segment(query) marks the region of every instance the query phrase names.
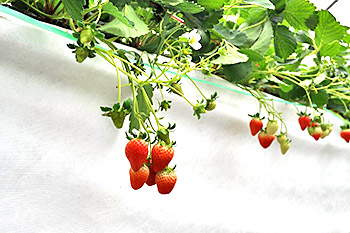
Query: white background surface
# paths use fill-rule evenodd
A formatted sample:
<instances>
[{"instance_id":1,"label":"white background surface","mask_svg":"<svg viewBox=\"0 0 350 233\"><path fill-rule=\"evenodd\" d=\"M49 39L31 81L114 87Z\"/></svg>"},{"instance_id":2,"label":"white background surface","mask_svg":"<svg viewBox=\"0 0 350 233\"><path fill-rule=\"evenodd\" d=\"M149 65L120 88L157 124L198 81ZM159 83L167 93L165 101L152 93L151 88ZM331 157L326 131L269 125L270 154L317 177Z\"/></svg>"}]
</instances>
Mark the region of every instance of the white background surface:
<instances>
[{"instance_id":1,"label":"white background surface","mask_svg":"<svg viewBox=\"0 0 350 233\"><path fill-rule=\"evenodd\" d=\"M66 46L69 40L26 24L3 14L6 19L0 17L0 108L0 232L231 232L350 232L350 161L349 144L339 137L340 120L327 113L326 117L334 124L334 132L324 140L317 142L299 128L294 105L276 104L286 120L292 144L287 156L282 156L276 141L267 151L262 148L255 137L250 136L248 126L249 118L247 114L255 113L259 105L250 97L203 84L198 84L208 95L217 90L219 94L216 110L205 115L198 121L192 114L191 108L177 96L169 95L175 101L165 120L178 123L172 138L177 141L174 158L170 165L177 164L178 181L171 195L159 195L155 186L135 191L130 187L128 171L129 165L124 153L125 139L124 130L117 131L110 120L100 116L99 105L113 105L117 96L116 79L112 68L101 59L88 60L80 65L75 62L74 57ZM193 102L197 96L188 81L183 80L184 91ZM127 98L130 93L125 89L122 96ZM226 83L219 80L213 80L218 83Z\"/></svg>"}]
</instances>

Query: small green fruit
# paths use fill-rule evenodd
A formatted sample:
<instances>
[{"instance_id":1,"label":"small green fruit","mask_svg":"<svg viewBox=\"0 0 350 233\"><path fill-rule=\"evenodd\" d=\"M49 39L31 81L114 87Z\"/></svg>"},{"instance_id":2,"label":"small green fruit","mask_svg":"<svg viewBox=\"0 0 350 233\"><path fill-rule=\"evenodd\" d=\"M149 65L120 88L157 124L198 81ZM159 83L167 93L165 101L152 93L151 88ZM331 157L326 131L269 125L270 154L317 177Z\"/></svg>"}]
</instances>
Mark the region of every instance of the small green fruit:
<instances>
[{"instance_id":1,"label":"small green fruit","mask_svg":"<svg viewBox=\"0 0 350 233\"><path fill-rule=\"evenodd\" d=\"M283 155L288 151L290 147L290 143L288 141L280 145L281 152Z\"/></svg>"},{"instance_id":2,"label":"small green fruit","mask_svg":"<svg viewBox=\"0 0 350 233\"><path fill-rule=\"evenodd\" d=\"M123 111L119 112L113 112L111 113L111 117L113 122L116 127L117 128L119 129L123 127L123 125L126 115L127 115L126 112L122 112Z\"/></svg>"},{"instance_id":3,"label":"small green fruit","mask_svg":"<svg viewBox=\"0 0 350 233\"><path fill-rule=\"evenodd\" d=\"M281 134L277 136L277 140L279 144L282 144L286 142L287 140L287 138L285 134Z\"/></svg>"},{"instance_id":4,"label":"small green fruit","mask_svg":"<svg viewBox=\"0 0 350 233\"><path fill-rule=\"evenodd\" d=\"M329 131L327 128L326 130L322 130L322 132L320 138L323 139L327 136L329 135Z\"/></svg>"},{"instance_id":5,"label":"small green fruit","mask_svg":"<svg viewBox=\"0 0 350 233\"><path fill-rule=\"evenodd\" d=\"M94 35L91 29L83 29L80 34L80 41L82 44L86 44L91 42L93 40L94 36Z\"/></svg>"},{"instance_id":6,"label":"small green fruit","mask_svg":"<svg viewBox=\"0 0 350 233\"><path fill-rule=\"evenodd\" d=\"M206 106L205 109L205 110L210 111L214 110L216 106L216 102L217 101L212 100L208 101Z\"/></svg>"},{"instance_id":7,"label":"small green fruit","mask_svg":"<svg viewBox=\"0 0 350 233\"><path fill-rule=\"evenodd\" d=\"M179 83L174 83L171 85L175 90L176 88L176 91L174 90L171 91L178 95L180 95L180 96L184 94L182 90L181 84Z\"/></svg>"},{"instance_id":8,"label":"small green fruit","mask_svg":"<svg viewBox=\"0 0 350 233\"><path fill-rule=\"evenodd\" d=\"M81 47L77 47L75 52L76 56L74 57L76 57L76 61L79 63L82 63L89 55L89 50L85 48Z\"/></svg>"},{"instance_id":9,"label":"small green fruit","mask_svg":"<svg viewBox=\"0 0 350 233\"><path fill-rule=\"evenodd\" d=\"M158 138L165 142L165 143L169 145L170 144L169 131L167 128L163 127L162 127L157 130L157 134Z\"/></svg>"},{"instance_id":10,"label":"small green fruit","mask_svg":"<svg viewBox=\"0 0 350 233\"><path fill-rule=\"evenodd\" d=\"M266 131L268 135L273 135L277 132L278 128L278 124L277 121L273 120L269 120L266 126Z\"/></svg>"}]
</instances>

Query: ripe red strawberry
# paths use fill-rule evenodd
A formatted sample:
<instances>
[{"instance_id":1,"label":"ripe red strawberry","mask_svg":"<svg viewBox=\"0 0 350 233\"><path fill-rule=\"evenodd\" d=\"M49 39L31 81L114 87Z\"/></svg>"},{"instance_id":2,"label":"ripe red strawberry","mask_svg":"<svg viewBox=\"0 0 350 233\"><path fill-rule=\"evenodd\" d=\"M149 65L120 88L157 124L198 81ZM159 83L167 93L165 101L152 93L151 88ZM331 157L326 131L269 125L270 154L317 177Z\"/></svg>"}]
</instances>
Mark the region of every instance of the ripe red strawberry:
<instances>
[{"instance_id":1,"label":"ripe red strawberry","mask_svg":"<svg viewBox=\"0 0 350 233\"><path fill-rule=\"evenodd\" d=\"M171 168L167 167L161 171L157 172L155 176L155 181L157 185L158 192L162 194L169 194L173 189L176 183L177 179L177 177L174 170Z\"/></svg>"},{"instance_id":2,"label":"ripe red strawberry","mask_svg":"<svg viewBox=\"0 0 350 233\"><path fill-rule=\"evenodd\" d=\"M125 153L131 165L131 168L135 171L139 170L146 161L146 160L148 153L148 146L147 142L142 139L136 138L137 139L133 139L128 142L125 148Z\"/></svg>"},{"instance_id":3,"label":"ripe red strawberry","mask_svg":"<svg viewBox=\"0 0 350 233\"><path fill-rule=\"evenodd\" d=\"M250 121L249 125L252 136L255 136L263 127L263 123L260 118L256 117L255 117Z\"/></svg>"},{"instance_id":4,"label":"ripe red strawberry","mask_svg":"<svg viewBox=\"0 0 350 233\"><path fill-rule=\"evenodd\" d=\"M144 164L138 171L134 171L131 167L129 170L130 180L131 185L134 190L140 189L144 184L148 178L150 173L149 168L145 165Z\"/></svg>"},{"instance_id":5,"label":"ripe red strawberry","mask_svg":"<svg viewBox=\"0 0 350 233\"><path fill-rule=\"evenodd\" d=\"M350 140L350 130L349 126L345 126L341 127L342 129L342 130L340 134L341 138L342 137L348 144Z\"/></svg>"},{"instance_id":6,"label":"ripe red strawberry","mask_svg":"<svg viewBox=\"0 0 350 233\"><path fill-rule=\"evenodd\" d=\"M258 135L258 138L259 142L264 149L265 147L265 149L269 147L274 140L275 139L275 135L268 135L266 132L266 130L261 131Z\"/></svg>"},{"instance_id":7,"label":"ripe red strawberry","mask_svg":"<svg viewBox=\"0 0 350 233\"><path fill-rule=\"evenodd\" d=\"M299 123L301 128L303 131L308 127L310 127L311 121L310 117L306 115L301 115L298 120Z\"/></svg>"},{"instance_id":8,"label":"ripe red strawberry","mask_svg":"<svg viewBox=\"0 0 350 233\"><path fill-rule=\"evenodd\" d=\"M266 126L266 133L269 135L273 135L277 132L278 128L278 124L277 121L273 120L269 120Z\"/></svg>"},{"instance_id":9,"label":"ripe red strawberry","mask_svg":"<svg viewBox=\"0 0 350 233\"><path fill-rule=\"evenodd\" d=\"M153 167L151 163L151 161L149 158L147 161L147 165L150 165L148 166L149 170L149 175L147 180L146 183L148 186L152 186L156 184L155 181L155 177L156 173L153 169Z\"/></svg>"},{"instance_id":10,"label":"ripe red strawberry","mask_svg":"<svg viewBox=\"0 0 350 233\"><path fill-rule=\"evenodd\" d=\"M318 127L320 125L318 123L314 122L312 122L310 127Z\"/></svg>"},{"instance_id":11,"label":"ripe red strawberry","mask_svg":"<svg viewBox=\"0 0 350 233\"><path fill-rule=\"evenodd\" d=\"M151 153L153 169L156 172L158 172L164 169L169 163L172 159L174 155L174 150L173 148L168 146L164 146L160 144L157 144L153 146Z\"/></svg>"}]
</instances>

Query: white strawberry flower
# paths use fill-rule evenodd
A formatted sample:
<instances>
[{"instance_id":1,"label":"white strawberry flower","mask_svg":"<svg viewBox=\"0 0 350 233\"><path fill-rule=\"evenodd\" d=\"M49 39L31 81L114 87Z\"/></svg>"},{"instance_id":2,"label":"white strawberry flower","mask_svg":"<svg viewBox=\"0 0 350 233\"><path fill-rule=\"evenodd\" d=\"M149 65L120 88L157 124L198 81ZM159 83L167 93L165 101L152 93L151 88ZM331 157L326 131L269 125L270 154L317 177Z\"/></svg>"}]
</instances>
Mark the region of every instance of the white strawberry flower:
<instances>
[{"instance_id":1,"label":"white strawberry flower","mask_svg":"<svg viewBox=\"0 0 350 233\"><path fill-rule=\"evenodd\" d=\"M197 29L193 29L191 32L187 32L182 35L182 37L184 37L188 39L189 43L189 44L194 50L198 50L201 49L202 46L199 41L201 40L201 36L198 32Z\"/></svg>"},{"instance_id":2,"label":"white strawberry flower","mask_svg":"<svg viewBox=\"0 0 350 233\"><path fill-rule=\"evenodd\" d=\"M238 17L237 15L223 15L223 18L227 21L228 21L232 22L237 23Z\"/></svg>"}]
</instances>

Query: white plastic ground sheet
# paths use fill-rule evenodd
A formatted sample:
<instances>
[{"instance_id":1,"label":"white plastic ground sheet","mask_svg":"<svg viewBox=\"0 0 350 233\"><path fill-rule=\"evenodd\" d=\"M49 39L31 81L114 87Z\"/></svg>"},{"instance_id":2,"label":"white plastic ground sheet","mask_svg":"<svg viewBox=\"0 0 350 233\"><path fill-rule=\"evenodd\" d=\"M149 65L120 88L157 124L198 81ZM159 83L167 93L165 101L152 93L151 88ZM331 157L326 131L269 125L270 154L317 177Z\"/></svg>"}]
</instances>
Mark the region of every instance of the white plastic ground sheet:
<instances>
[{"instance_id":1,"label":"white plastic ground sheet","mask_svg":"<svg viewBox=\"0 0 350 233\"><path fill-rule=\"evenodd\" d=\"M88 59L82 64L76 63L73 55L66 45L70 40L16 19L3 13L0 18L0 227L0 233L15 232L119 232L185 233L226 232L350 232L350 145L339 137L341 121L332 114L326 113L324 117L334 124L334 131L330 136L317 142L298 126L295 105L275 102L277 109L281 111L288 126L289 137L292 141L291 147L285 156L281 155L278 143L274 142L267 151L259 145L257 137L250 136L248 125L250 118L246 115L257 113L258 102L251 97L197 81L203 92L209 95L217 90L219 97L215 111L207 113L199 120L193 116L191 107L180 97L168 94L166 99L173 98L173 104L165 120L178 123L176 130L171 137L178 142L171 166L177 164L176 170L178 178L177 184L170 195L159 195L155 186L145 186L136 191L131 188L129 181L129 163L124 154L127 125L121 130L116 130L109 118L102 117L99 107L115 103L117 95L115 70L101 58ZM193 101L199 97L189 80L183 79L183 91ZM222 84L230 88L234 86L222 80L207 77L210 82ZM126 87L123 91L123 98L129 97L130 93ZM201 72L192 76L203 79Z\"/></svg>"}]
</instances>

